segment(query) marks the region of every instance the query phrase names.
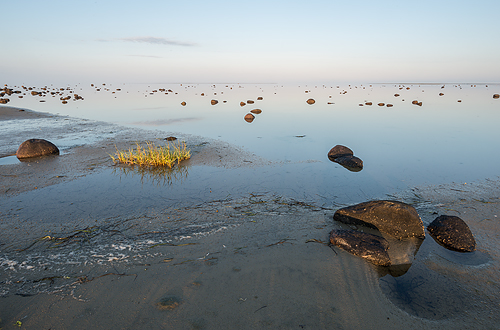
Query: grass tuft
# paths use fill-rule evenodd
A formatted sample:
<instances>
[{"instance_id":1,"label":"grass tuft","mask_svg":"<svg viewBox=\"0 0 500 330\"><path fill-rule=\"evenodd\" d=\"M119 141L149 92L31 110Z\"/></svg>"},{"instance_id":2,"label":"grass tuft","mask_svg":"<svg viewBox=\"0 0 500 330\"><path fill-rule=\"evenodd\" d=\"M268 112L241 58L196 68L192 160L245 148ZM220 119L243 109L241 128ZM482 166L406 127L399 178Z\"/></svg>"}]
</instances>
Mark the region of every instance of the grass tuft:
<instances>
[{"instance_id":1,"label":"grass tuft","mask_svg":"<svg viewBox=\"0 0 500 330\"><path fill-rule=\"evenodd\" d=\"M130 149L127 151L123 151L117 150L114 156L110 154L110 156L115 163L122 163L131 165L148 166L164 166L171 168L177 163L183 160L189 159L191 156L191 152L186 146L185 142L171 143L164 146L156 146L151 142L147 142L145 147L136 143L136 149Z\"/></svg>"}]
</instances>

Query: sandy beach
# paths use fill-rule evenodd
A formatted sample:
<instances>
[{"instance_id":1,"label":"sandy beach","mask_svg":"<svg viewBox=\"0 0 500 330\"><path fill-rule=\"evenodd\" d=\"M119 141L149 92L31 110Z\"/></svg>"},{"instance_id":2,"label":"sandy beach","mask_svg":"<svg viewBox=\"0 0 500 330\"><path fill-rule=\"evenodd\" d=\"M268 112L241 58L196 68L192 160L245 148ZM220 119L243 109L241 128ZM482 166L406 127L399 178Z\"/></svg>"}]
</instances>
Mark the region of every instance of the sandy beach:
<instances>
[{"instance_id":1,"label":"sandy beach","mask_svg":"<svg viewBox=\"0 0 500 330\"><path fill-rule=\"evenodd\" d=\"M343 227L332 219L335 210L277 194L271 191L235 197L216 198L189 205L159 205L147 211L114 214L109 208L104 216L72 219L69 204L50 198L52 192L77 187L79 183L117 168L109 156L118 149L127 149L139 142L160 141L167 137L164 132L133 129L101 122L88 121L2 106L0 110L0 126L19 128L0 131L0 157L12 157L18 145L26 139L37 137L62 142L61 156L0 166L0 329L230 329L494 329L500 321L500 268L498 210L500 199L500 182L494 180L421 187L393 193L394 199L414 205L426 226L441 214L458 215L469 225L477 241L477 251L468 255L443 249L427 234L410 268L402 277L392 277L383 269L327 244L329 231ZM188 135L176 137L185 141L194 154L186 163L191 169L200 166L219 168L248 168L272 166L273 162L249 153L225 142ZM43 211L36 200L45 200Z\"/></svg>"}]
</instances>

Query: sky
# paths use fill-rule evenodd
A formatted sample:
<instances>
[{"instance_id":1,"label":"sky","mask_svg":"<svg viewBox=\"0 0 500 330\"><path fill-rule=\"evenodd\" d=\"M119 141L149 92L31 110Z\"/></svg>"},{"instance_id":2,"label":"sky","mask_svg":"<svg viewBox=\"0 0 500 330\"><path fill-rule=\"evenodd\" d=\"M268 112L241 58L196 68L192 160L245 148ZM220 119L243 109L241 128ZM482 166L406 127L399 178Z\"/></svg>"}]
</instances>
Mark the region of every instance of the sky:
<instances>
[{"instance_id":1,"label":"sky","mask_svg":"<svg viewBox=\"0 0 500 330\"><path fill-rule=\"evenodd\" d=\"M1 2L0 84L32 84L109 82L114 83L252 83L423 82L500 82L500 25L498 21L500 0L415 1L335 0L239 1L235 0L189 1L89 1L17 0Z\"/></svg>"}]
</instances>

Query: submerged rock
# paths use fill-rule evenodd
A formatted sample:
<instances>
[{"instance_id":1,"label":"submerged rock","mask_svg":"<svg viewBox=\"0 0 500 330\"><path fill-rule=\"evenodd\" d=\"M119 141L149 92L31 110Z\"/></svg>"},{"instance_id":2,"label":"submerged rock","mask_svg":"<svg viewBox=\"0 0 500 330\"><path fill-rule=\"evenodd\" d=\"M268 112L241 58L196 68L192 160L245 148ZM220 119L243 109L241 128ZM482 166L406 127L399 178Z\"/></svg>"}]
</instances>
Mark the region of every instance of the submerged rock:
<instances>
[{"instance_id":1,"label":"submerged rock","mask_svg":"<svg viewBox=\"0 0 500 330\"><path fill-rule=\"evenodd\" d=\"M158 309L163 310L171 310L176 308L182 303L182 299L174 295L169 295L160 299L158 303L156 305Z\"/></svg>"},{"instance_id":2,"label":"submerged rock","mask_svg":"<svg viewBox=\"0 0 500 330\"><path fill-rule=\"evenodd\" d=\"M59 155L59 149L52 143L46 140L42 139L31 139L22 143L19 147L16 153L17 158L20 159L35 157L54 154L55 155Z\"/></svg>"},{"instance_id":3,"label":"submerged rock","mask_svg":"<svg viewBox=\"0 0 500 330\"><path fill-rule=\"evenodd\" d=\"M352 254L363 258L376 265L385 266L391 266L391 261L388 253L389 243L384 238L376 235L350 230L332 230L330 234L330 243Z\"/></svg>"},{"instance_id":4,"label":"submerged rock","mask_svg":"<svg viewBox=\"0 0 500 330\"><path fill-rule=\"evenodd\" d=\"M447 249L462 252L473 252L476 248L476 243L473 235L467 224L460 218L456 216L441 215L434 220L427 228L430 234L436 241Z\"/></svg>"},{"instance_id":5,"label":"submerged rock","mask_svg":"<svg viewBox=\"0 0 500 330\"><path fill-rule=\"evenodd\" d=\"M333 218L338 221L348 224L363 225L371 228L375 228L392 236L398 239L411 238L409 237L424 238L425 234L423 224L415 208L405 203L395 201L379 200L362 203L348 207L342 208L336 211Z\"/></svg>"}]
</instances>

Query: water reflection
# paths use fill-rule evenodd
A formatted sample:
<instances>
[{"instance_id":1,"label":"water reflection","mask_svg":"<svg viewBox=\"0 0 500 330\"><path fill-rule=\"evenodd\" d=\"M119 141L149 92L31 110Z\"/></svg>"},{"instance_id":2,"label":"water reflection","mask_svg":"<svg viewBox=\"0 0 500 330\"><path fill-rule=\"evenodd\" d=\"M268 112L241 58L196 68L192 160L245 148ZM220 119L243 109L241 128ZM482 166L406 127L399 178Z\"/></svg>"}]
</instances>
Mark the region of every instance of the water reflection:
<instances>
[{"instance_id":1,"label":"water reflection","mask_svg":"<svg viewBox=\"0 0 500 330\"><path fill-rule=\"evenodd\" d=\"M123 165L116 165L112 173L119 176L123 175L128 178L139 177L141 184L145 184L149 183L158 186L169 186L175 183L181 183L188 178L189 166L183 164L171 168L160 166L151 167Z\"/></svg>"}]
</instances>

